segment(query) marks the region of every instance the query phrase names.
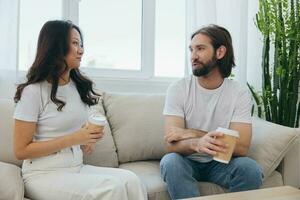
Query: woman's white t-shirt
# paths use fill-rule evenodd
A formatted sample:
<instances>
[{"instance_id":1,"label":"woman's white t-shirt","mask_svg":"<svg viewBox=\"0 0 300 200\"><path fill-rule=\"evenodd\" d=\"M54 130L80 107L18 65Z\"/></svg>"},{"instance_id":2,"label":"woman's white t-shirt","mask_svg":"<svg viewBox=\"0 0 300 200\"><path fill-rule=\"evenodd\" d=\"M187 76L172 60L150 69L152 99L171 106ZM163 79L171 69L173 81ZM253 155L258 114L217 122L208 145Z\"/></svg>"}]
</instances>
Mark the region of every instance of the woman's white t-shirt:
<instances>
[{"instance_id":1,"label":"woman's white t-shirt","mask_svg":"<svg viewBox=\"0 0 300 200\"><path fill-rule=\"evenodd\" d=\"M58 86L56 97L66 103L61 112L57 110L57 105L50 100L51 84L44 80L43 82L32 84L25 87L20 100L16 106L14 116L15 119L29 122L36 122L37 124L36 132L33 137L33 141L47 141L58 137L67 135L79 130L86 122L88 115L88 106L82 102L79 94L73 81L71 81L67 84L62 86ZM82 153L79 145L64 149L54 154L58 157L56 154L60 153L73 152L75 160L72 160L65 166L66 162L62 163L57 163L58 159L56 159L56 163L52 162L47 162L47 165L54 165L53 167L59 166L60 167L69 167L73 165L77 165L82 163ZM53 155L50 155L43 158L39 158L30 160L25 160L23 164L31 168L42 167L41 161L46 159L48 161L52 159ZM38 167L33 165L37 163ZM46 167L50 166L43 166Z\"/></svg>"}]
</instances>

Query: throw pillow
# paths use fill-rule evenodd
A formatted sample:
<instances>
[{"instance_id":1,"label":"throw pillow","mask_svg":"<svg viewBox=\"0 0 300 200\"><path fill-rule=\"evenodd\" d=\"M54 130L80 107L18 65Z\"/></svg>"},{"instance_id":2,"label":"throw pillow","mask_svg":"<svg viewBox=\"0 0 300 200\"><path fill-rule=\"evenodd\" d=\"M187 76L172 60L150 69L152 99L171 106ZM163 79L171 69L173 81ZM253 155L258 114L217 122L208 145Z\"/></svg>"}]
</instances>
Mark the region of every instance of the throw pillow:
<instances>
[{"instance_id":1,"label":"throw pillow","mask_svg":"<svg viewBox=\"0 0 300 200\"><path fill-rule=\"evenodd\" d=\"M295 142L297 142L298 134L296 129L287 127L273 123L257 118L252 118L252 141L250 149L248 154L251 158L255 159L262 168L264 173L264 178L267 178L278 166L285 155L292 147Z\"/></svg>"},{"instance_id":2,"label":"throw pillow","mask_svg":"<svg viewBox=\"0 0 300 200\"><path fill-rule=\"evenodd\" d=\"M122 163L139 160L160 159L165 153L164 143L163 141L164 131L163 127L164 123L164 118L162 114L164 102L164 95L126 94L106 94L104 96L104 109L106 110L106 114L109 121L118 152L119 161Z\"/></svg>"}]
</instances>

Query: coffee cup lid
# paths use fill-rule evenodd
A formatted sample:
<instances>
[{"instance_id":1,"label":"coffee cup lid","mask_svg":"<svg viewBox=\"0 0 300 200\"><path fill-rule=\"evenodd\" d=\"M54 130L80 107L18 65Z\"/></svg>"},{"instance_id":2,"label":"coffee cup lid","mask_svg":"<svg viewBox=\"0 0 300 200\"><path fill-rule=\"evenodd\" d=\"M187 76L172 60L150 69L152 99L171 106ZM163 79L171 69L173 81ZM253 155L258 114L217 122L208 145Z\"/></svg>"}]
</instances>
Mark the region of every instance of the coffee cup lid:
<instances>
[{"instance_id":1,"label":"coffee cup lid","mask_svg":"<svg viewBox=\"0 0 300 200\"><path fill-rule=\"evenodd\" d=\"M101 125L102 126L106 124L107 122L106 117L99 113L95 114L93 114L89 116L88 121L93 124Z\"/></svg>"},{"instance_id":2,"label":"coffee cup lid","mask_svg":"<svg viewBox=\"0 0 300 200\"><path fill-rule=\"evenodd\" d=\"M228 129L226 128L218 127L216 131L218 132L222 132L222 133L236 137L239 137L239 132L235 130Z\"/></svg>"}]
</instances>

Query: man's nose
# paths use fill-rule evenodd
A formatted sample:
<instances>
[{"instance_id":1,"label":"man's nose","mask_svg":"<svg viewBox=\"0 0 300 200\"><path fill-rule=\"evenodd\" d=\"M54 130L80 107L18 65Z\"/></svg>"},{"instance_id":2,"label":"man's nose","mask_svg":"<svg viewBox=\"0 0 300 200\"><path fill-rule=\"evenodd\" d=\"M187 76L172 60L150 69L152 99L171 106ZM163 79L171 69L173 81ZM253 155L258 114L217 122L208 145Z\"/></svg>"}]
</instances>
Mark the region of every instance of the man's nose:
<instances>
[{"instance_id":1,"label":"man's nose","mask_svg":"<svg viewBox=\"0 0 300 200\"><path fill-rule=\"evenodd\" d=\"M193 61L197 59L198 59L198 55L194 52L191 52L191 60Z\"/></svg>"}]
</instances>

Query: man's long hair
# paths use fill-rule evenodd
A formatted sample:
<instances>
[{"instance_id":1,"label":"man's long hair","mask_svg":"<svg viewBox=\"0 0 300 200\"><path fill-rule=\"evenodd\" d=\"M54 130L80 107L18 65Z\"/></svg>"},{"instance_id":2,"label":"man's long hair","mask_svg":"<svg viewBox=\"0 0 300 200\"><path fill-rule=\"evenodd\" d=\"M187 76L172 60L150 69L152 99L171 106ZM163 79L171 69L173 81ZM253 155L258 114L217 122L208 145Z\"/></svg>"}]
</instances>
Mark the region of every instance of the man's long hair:
<instances>
[{"instance_id":1,"label":"man's long hair","mask_svg":"<svg viewBox=\"0 0 300 200\"><path fill-rule=\"evenodd\" d=\"M27 81L19 85L15 94L14 101L17 103L20 99L24 88L31 84L38 83L44 81L50 81L52 85L50 98L57 106L57 110L60 112L66 103L56 97L56 95L60 77L68 70L68 66L66 62L65 58L69 51L70 35L72 29L74 28L79 32L81 40L83 39L81 32L78 26L74 25L71 21L55 20L53 21L49 21L44 24L39 34L38 42L37 47L37 52L34 61L27 74ZM99 99L100 95L96 93L93 89L93 82L83 75L82 75L80 71L77 67L76 69L71 69L70 74L70 78L75 84L82 101L89 106L97 104Z\"/></svg>"},{"instance_id":2,"label":"man's long hair","mask_svg":"<svg viewBox=\"0 0 300 200\"><path fill-rule=\"evenodd\" d=\"M223 58L217 60L217 65L221 74L223 78L229 77L231 73L232 69L235 65L235 61L232 43L232 40L230 34L226 29L222 27L217 25L211 24L211 25L203 27L192 34L191 39L193 39L195 35L200 34L201 34L205 35L211 39L211 42L215 52L216 54L216 50L222 45L226 47L226 52Z\"/></svg>"}]
</instances>

